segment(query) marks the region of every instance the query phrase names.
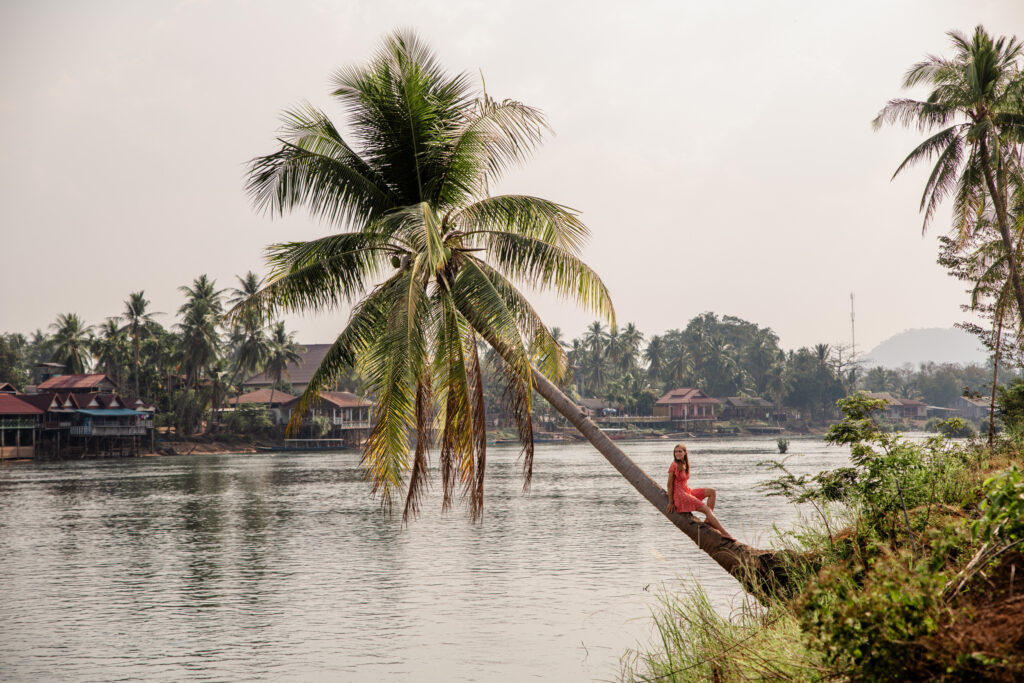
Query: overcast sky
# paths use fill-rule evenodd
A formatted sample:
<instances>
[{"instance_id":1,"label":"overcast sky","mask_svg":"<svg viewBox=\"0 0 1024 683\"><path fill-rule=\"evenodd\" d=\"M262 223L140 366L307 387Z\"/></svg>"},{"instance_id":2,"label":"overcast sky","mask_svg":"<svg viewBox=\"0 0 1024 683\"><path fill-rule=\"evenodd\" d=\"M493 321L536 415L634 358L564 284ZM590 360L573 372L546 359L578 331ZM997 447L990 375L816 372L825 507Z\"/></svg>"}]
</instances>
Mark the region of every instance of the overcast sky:
<instances>
[{"instance_id":1,"label":"overcast sky","mask_svg":"<svg viewBox=\"0 0 1024 683\"><path fill-rule=\"evenodd\" d=\"M301 213L273 220L254 211L244 192L245 161L274 150L280 111L307 99L343 122L342 110L327 96L330 74L339 66L366 62L384 35L399 27L416 29L451 71L483 72L491 96L521 100L545 111L555 132L529 165L508 175L494 191L533 193L577 208L594 234L584 256L611 288L620 323L633 321L648 335L679 327L704 310L735 315L775 329L785 349L822 342L850 342L849 294L856 292L858 348L865 349L906 328L947 327L962 318L963 288L936 265L937 239L949 223L944 213L924 238L918 207L926 170L889 180L893 171L921 134L897 129L872 132L870 121L889 98L899 96L902 73L927 53L949 53L946 31L984 24L992 33L1024 36L1024 3L1019 0L884 2L558 2L427 0L418 2L250 1L6 2L0 4L0 332L44 330L61 312L76 312L92 324L119 313L130 291L144 289L155 310L174 313L182 301L177 288L205 272L226 288L249 268L263 273L263 248L272 242L316 237L329 230ZM340 313L288 320L301 343L331 342L348 316ZM592 317L554 299L539 298L544 319L576 337Z\"/></svg>"}]
</instances>

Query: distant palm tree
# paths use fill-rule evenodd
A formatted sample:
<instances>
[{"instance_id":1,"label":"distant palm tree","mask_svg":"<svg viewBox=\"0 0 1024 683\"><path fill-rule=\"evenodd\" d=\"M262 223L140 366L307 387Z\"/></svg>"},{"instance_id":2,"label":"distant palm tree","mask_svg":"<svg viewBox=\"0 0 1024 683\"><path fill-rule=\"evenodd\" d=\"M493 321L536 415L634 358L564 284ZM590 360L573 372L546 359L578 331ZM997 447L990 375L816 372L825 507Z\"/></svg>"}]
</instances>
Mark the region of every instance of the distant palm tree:
<instances>
[{"instance_id":1,"label":"distant palm tree","mask_svg":"<svg viewBox=\"0 0 1024 683\"><path fill-rule=\"evenodd\" d=\"M178 428L189 434L199 425L205 413L205 403L201 399L203 394L197 390L202 380L209 377L221 354L222 342L219 328L223 311L222 297L223 290L216 290L215 283L204 274L194 280L192 286L183 286L179 288L186 296L186 302L178 309L182 321L178 324L180 348L180 370L185 376L185 386L179 397L176 409Z\"/></svg>"},{"instance_id":2,"label":"distant palm tree","mask_svg":"<svg viewBox=\"0 0 1024 683\"><path fill-rule=\"evenodd\" d=\"M133 373L135 398L140 398L140 385L139 381L140 367L140 348L142 339L152 334L151 329L155 322L154 316L162 314L146 311L150 303L144 296L144 290L130 293L129 297L125 302L125 309L120 318L126 323L126 329L131 340L133 356Z\"/></svg>"},{"instance_id":3,"label":"distant palm tree","mask_svg":"<svg viewBox=\"0 0 1024 683\"><path fill-rule=\"evenodd\" d=\"M265 370L268 376L274 380L271 390L270 404L273 405L274 391L284 377L289 377L288 368L289 364L298 363L301 359L304 348L294 341L294 333L287 332L284 321L280 321L271 327L271 332L268 342L268 350L266 359Z\"/></svg>"},{"instance_id":4,"label":"distant palm tree","mask_svg":"<svg viewBox=\"0 0 1024 683\"><path fill-rule=\"evenodd\" d=\"M886 123L914 124L921 132L939 130L914 149L896 170L894 176L918 162L937 158L920 203L926 229L941 200L952 194L955 226L966 235L988 199L995 211L997 227L1006 251L1009 273L1019 311L1024 322L1024 289L1021 284L1017 250L1008 215L1007 202L1015 186L1021 183L1019 159L1014 154L1024 136L1024 111L1022 107L1023 78L1019 61L1024 54L1024 46L1015 38L992 38L980 24L970 38L956 31L948 33L953 45L953 59L931 56L911 67L904 78L904 88L925 84L932 88L926 100L891 99L873 121L876 129Z\"/></svg>"},{"instance_id":5,"label":"distant palm tree","mask_svg":"<svg viewBox=\"0 0 1024 683\"><path fill-rule=\"evenodd\" d=\"M126 335L126 329L119 327L117 317L106 319L99 329L100 336L93 341L93 353L97 359L98 368L103 370L116 385L121 386L123 370L127 364L129 353L129 341Z\"/></svg>"},{"instance_id":6,"label":"distant palm tree","mask_svg":"<svg viewBox=\"0 0 1024 683\"><path fill-rule=\"evenodd\" d=\"M526 158L547 126L539 112L516 102L476 96L466 75L449 77L414 35L392 34L369 66L338 72L335 93L351 113L353 135L361 149L355 152L325 115L309 107L288 113L281 150L252 162L249 186L257 205L279 213L303 204L314 215L349 230L317 240L271 246L269 258L274 271L267 286L235 312L254 306L267 313L335 310L345 302L355 302L349 321L313 376L292 417L295 422L312 396L333 383L341 371L359 364L376 399L376 421L364 450L364 466L384 507L405 487L405 516L416 512L427 476L427 455L437 426L444 508L450 507L456 487L467 493L474 518L482 513L486 438L478 338L487 342L502 359L500 370L522 443L525 486L530 483L533 455L531 404L534 389L573 424L647 500L664 512L669 501L663 490L598 429L555 384L565 371L565 354L513 281L555 290L614 324L614 314L606 286L578 255L588 231L570 210L547 200L521 195L489 196L489 189L505 168ZM752 587L751 571L768 570L760 552L727 541L688 515L670 514L669 518L733 575ZM409 432L417 433L415 450L410 448Z\"/></svg>"},{"instance_id":7,"label":"distant palm tree","mask_svg":"<svg viewBox=\"0 0 1024 683\"><path fill-rule=\"evenodd\" d=\"M234 349L234 369L231 379L232 385L241 376L251 376L264 368L271 346L264 329L264 320L257 309L249 309L244 315L240 316L232 332L232 345ZM239 286L231 290L229 304L234 307L260 291L265 281L250 270L245 276L237 277Z\"/></svg>"},{"instance_id":8,"label":"distant palm tree","mask_svg":"<svg viewBox=\"0 0 1024 683\"><path fill-rule=\"evenodd\" d=\"M665 341L662 336L656 335L651 337L644 352L644 358L647 363L647 368L648 376L652 384L656 387L661 388L667 362Z\"/></svg>"},{"instance_id":9,"label":"distant palm tree","mask_svg":"<svg viewBox=\"0 0 1024 683\"><path fill-rule=\"evenodd\" d=\"M86 325L76 313L59 314L55 323L50 326L54 333L49 342L52 353L52 360L64 365L70 374L82 374L91 366L90 337L92 325Z\"/></svg>"}]
</instances>

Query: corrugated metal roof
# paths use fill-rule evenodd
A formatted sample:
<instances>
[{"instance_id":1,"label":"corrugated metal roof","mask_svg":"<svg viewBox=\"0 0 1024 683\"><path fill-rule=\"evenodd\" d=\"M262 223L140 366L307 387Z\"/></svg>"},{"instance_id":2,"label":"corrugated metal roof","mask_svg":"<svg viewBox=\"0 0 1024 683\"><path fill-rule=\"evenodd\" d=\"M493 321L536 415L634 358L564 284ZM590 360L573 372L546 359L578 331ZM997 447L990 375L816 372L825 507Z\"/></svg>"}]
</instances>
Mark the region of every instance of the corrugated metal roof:
<instances>
[{"instance_id":1,"label":"corrugated metal roof","mask_svg":"<svg viewBox=\"0 0 1024 683\"><path fill-rule=\"evenodd\" d=\"M106 379L110 382L106 374L74 374L70 375L61 375L52 377L38 385L38 391L44 391L86 389L92 388L96 386Z\"/></svg>"},{"instance_id":2,"label":"corrugated metal roof","mask_svg":"<svg viewBox=\"0 0 1024 683\"><path fill-rule=\"evenodd\" d=\"M301 358L298 363L289 363L282 378L292 384L307 385L328 351L333 344L309 344L303 346L305 351L300 354ZM274 380L264 372L249 378L242 384L246 386L259 386L264 385L269 386L274 384Z\"/></svg>"},{"instance_id":3,"label":"corrugated metal roof","mask_svg":"<svg viewBox=\"0 0 1024 683\"><path fill-rule=\"evenodd\" d=\"M18 397L8 394L0 394L0 415L41 415L44 411L22 400Z\"/></svg>"}]
</instances>

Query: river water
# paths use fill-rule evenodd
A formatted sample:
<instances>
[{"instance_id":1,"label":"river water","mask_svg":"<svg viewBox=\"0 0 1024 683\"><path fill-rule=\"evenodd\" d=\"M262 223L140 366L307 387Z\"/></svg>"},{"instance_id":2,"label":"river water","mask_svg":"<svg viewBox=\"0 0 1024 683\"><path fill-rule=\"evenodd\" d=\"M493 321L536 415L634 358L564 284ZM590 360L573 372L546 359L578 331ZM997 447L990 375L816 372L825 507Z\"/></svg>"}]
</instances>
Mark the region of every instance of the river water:
<instances>
[{"instance_id":1,"label":"river water","mask_svg":"<svg viewBox=\"0 0 1024 683\"><path fill-rule=\"evenodd\" d=\"M740 587L634 491L588 444L538 444L531 493L523 495L516 447L490 446L484 520L473 525L462 507L442 516L438 488L434 486L420 517L407 527L378 511L354 452L162 457L100 461L0 465L0 680L144 680L434 681L613 680L625 649L651 641L651 615L659 589L680 592L697 580L724 611L742 599ZM690 439L691 485L718 488L717 515L729 531L750 545L771 545L773 524L790 527L799 513L783 499L765 496L755 485L773 476L757 462L778 456L775 439ZM793 439L789 464L796 474L844 464L847 450L827 447L818 439ZM621 442L624 449L663 486L671 459L671 441Z\"/></svg>"}]
</instances>

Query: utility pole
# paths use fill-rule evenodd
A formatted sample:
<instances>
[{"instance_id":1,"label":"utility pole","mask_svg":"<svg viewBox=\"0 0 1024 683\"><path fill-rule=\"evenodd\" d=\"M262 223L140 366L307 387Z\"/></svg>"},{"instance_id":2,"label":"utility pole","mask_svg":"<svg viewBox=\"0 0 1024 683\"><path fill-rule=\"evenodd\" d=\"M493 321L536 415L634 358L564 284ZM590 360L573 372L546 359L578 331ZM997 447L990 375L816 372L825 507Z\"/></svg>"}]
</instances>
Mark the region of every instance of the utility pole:
<instances>
[{"instance_id":1,"label":"utility pole","mask_svg":"<svg viewBox=\"0 0 1024 683\"><path fill-rule=\"evenodd\" d=\"M851 364L855 364L856 360L855 328L854 292L850 292L851 309L850 313L851 325Z\"/></svg>"}]
</instances>

